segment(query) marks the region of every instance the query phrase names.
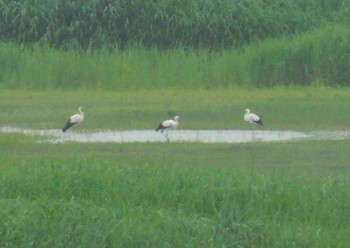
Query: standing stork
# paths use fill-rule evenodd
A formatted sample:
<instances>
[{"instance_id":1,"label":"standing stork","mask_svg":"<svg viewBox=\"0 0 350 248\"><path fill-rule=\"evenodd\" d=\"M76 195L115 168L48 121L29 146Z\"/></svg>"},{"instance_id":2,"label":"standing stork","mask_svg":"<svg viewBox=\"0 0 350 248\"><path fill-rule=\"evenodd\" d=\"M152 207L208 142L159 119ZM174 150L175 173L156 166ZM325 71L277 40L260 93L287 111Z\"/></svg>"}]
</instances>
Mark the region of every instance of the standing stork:
<instances>
[{"instance_id":1,"label":"standing stork","mask_svg":"<svg viewBox=\"0 0 350 248\"><path fill-rule=\"evenodd\" d=\"M159 124L156 130L156 131L160 131L163 134L165 130L165 136L169 141L168 136L168 131L171 130L176 129L179 125L180 118L179 116L175 116L173 121L172 119L166 120Z\"/></svg>"},{"instance_id":2,"label":"standing stork","mask_svg":"<svg viewBox=\"0 0 350 248\"><path fill-rule=\"evenodd\" d=\"M79 124L84 120L84 115L83 108L81 107L78 108L79 113L71 116L68 120L64 127L63 127L62 131L65 132L73 128Z\"/></svg>"},{"instance_id":3,"label":"standing stork","mask_svg":"<svg viewBox=\"0 0 350 248\"><path fill-rule=\"evenodd\" d=\"M250 112L250 109L246 109L245 111L244 118L245 121L251 124L253 124L257 125L261 128L265 127L264 126L263 123L261 119L258 115L255 114Z\"/></svg>"}]
</instances>

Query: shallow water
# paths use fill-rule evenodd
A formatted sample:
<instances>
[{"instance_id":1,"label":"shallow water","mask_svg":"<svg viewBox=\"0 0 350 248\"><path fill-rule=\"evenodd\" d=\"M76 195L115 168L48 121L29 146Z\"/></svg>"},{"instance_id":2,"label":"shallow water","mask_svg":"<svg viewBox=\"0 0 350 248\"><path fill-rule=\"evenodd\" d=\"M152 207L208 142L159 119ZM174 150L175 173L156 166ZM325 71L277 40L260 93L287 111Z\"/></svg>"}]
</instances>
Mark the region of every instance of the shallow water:
<instances>
[{"instance_id":1,"label":"shallow water","mask_svg":"<svg viewBox=\"0 0 350 248\"><path fill-rule=\"evenodd\" d=\"M116 131L110 130L90 132L82 132L78 130L75 130L65 133L60 130L56 129L36 130L13 127L0 127L0 132L5 133L21 133L33 136L42 136L42 141L46 141L54 143L75 142L87 143L108 142L122 143L139 142L165 142L169 141L180 142L224 143L264 142L301 140L310 139L337 140L342 139L350 139L350 132L344 131L322 131L306 133L296 131L292 131L248 130L174 130L169 132L168 139L162 134L153 130L134 130Z\"/></svg>"},{"instance_id":2,"label":"shallow water","mask_svg":"<svg viewBox=\"0 0 350 248\"><path fill-rule=\"evenodd\" d=\"M174 130L169 132L168 139L162 134L153 130L136 130L116 131L106 130L108 131L84 132L75 131L64 133L60 130L53 129L43 130L36 130L11 127L2 127L0 131L4 133L21 133L34 136L47 136L47 141L56 143L63 142L81 142L85 143L92 142L114 142L118 143L135 142L164 142L168 141L183 142L224 143L235 143L259 141L285 141L299 139L304 139L309 137L309 135L301 132L289 131L273 131L257 130L253 131L241 130Z\"/></svg>"}]
</instances>

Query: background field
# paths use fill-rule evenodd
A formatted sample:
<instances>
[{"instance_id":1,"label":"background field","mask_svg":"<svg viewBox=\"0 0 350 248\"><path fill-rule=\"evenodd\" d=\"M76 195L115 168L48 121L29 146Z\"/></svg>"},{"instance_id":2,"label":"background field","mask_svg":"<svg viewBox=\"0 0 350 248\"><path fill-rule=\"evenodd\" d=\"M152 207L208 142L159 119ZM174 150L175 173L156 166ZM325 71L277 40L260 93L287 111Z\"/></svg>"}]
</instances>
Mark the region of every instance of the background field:
<instances>
[{"instance_id":1,"label":"background field","mask_svg":"<svg viewBox=\"0 0 350 248\"><path fill-rule=\"evenodd\" d=\"M349 67L350 41L350 10L349 1L341 0L293 0L289 1L271 0L212 1L162 0L149 1L137 0L120 0L116 1L92 0L69 2L61 0L52 1L30 0L11 1L7 0L0 3L0 65L2 69L0 77L0 88L19 89L105 89L109 90L134 89L149 89L169 87L190 88L262 87L272 87L278 85L303 85L322 84L334 86L348 86L350 82Z\"/></svg>"}]
</instances>

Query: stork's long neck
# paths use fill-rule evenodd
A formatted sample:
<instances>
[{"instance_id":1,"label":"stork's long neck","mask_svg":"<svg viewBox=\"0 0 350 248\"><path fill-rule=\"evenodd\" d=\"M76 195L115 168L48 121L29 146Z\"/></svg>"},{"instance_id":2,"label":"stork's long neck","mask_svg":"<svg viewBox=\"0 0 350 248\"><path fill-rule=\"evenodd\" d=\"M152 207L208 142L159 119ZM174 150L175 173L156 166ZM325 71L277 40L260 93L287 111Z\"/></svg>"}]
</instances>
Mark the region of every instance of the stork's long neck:
<instances>
[{"instance_id":1,"label":"stork's long neck","mask_svg":"<svg viewBox=\"0 0 350 248\"><path fill-rule=\"evenodd\" d=\"M79 110L80 115L84 117L84 113L80 107Z\"/></svg>"}]
</instances>

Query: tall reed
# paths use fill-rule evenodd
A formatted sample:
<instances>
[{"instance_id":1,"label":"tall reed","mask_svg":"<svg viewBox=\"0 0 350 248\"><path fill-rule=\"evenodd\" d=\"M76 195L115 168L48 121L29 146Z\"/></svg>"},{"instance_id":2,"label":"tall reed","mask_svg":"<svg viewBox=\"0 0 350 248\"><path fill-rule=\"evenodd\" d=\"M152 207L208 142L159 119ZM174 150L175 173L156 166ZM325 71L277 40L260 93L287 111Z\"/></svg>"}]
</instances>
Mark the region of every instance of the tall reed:
<instances>
[{"instance_id":1,"label":"tall reed","mask_svg":"<svg viewBox=\"0 0 350 248\"><path fill-rule=\"evenodd\" d=\"M120 0L116 1L98 0L73 1L59 0L48 1L40 0L22 0L18 1L4 0L0 2L0 34L1 40L14 42L22 44L47 43L56 48L73 48L86 49L106 47L112 49L116 47L125 48L131 45L154 46L161 48L172 48L178 46L197 48L201 47L214 49L240 47L265 38L299 33L319 26L326 22L349 22L349 18L343 10L350 8L347 0L326 0L322 1L312 0L292 0L288 1L272 0L243 0L239 1L225 0L218 1L204 0L157 0L153 1L135 0Z\"/></svg>"},{"instance_id":2,"label":"tall reed","mask_svg":"<svg viewBox=\"0 0 350 248\"><path fill-rule=\"evenodd\" d=\"M347 25L331 25L291 38L282 38L268 39L262 42L252 44L244 49L232 49L221 51L214 51L206 49L194 50L189 50L180 47L169 50L162 50L155 48L134 47L127 50L115 50L101 49L88 52L84 52L71 49L64 51L54 49L48 46L21 47L13 44L0 44L0 64L2 71L0 78L0 88L17 89L141 89L164 88L223 88L235 86L245 86L271 87L277 85L287 85L291 84L304 85L318 83L336 86L344 86L350 84L350 60L348 55L350 51L350 32Z\"/></svg>"}]
</instances>

